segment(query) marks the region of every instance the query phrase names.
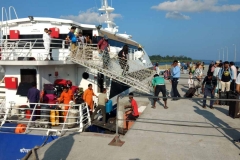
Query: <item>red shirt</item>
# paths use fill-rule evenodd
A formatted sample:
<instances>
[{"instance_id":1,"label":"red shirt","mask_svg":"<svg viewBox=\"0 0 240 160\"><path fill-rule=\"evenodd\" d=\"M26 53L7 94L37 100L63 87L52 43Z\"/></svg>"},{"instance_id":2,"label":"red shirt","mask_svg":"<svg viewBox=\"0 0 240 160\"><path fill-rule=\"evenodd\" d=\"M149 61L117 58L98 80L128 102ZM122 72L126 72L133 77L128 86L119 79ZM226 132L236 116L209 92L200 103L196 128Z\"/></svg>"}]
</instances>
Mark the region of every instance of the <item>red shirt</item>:
<instances>
[{"instance_id":1,"label":"red shirt","mask_svg":"<svg viewBox=\"0 0 240 160\"><path fill-rule=\"evenodd\" d=\"M106 50L104 49L108 47L108 42L106 40L102 39L98 42L98 46L100 50Z\"/></svg>"},{"instance_id":2,"label":"red shirt","mask_svg":"<svg viewBox=\"0 0 240 160\"><path fill-rule=\"evenodd\" d=\"M133 116L139 116L138 107L137 103L133 98L131 102L132 110L133 110L132 113Z\"/></svg>"}]
</instances>

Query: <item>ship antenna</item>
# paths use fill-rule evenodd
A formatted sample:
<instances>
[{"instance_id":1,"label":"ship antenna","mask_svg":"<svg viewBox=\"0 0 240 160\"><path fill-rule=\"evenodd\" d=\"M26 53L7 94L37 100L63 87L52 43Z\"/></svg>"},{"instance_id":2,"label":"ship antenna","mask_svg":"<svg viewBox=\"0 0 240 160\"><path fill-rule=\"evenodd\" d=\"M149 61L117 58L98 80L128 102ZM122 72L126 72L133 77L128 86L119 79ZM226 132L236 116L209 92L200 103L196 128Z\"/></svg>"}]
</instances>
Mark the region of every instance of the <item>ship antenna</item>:
<instances>
[{"instance_id":1,"label":"ship antenna","mask_svg":"<svg viewBox=\"0 0 240 160\"><path fill-rule=\"evenodd\" d=\"M113 21L112 19L111 21L111 14L114 10L114 7L113 9L111 5L111 8L108 4L108 0L102 0L102 7L98 10L101 11L105 11L107 19L106 19L105 23L107 24L107 28L106 29L112 32L118 32L116 25Z\"/></svg>"}]
</instances>

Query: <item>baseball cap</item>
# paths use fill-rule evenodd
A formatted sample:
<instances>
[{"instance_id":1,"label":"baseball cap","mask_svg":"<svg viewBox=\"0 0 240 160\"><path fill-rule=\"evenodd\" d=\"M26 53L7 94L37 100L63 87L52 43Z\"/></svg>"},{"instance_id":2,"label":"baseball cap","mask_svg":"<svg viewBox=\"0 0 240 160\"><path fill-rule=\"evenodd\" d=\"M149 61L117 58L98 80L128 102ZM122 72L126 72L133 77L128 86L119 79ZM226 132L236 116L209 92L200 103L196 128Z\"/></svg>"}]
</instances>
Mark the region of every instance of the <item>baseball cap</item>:
<instances>
[{"instance_id":1,"label":"baseball cap","mask_svg":"<svg viewBox=\"0 0 240 160\"><path fill-rule=\"evenodd\" d=\"M218 64L221 62L219 61L214 62L217 64Z\"/></svg>"},{"instance_id":2,"label":"baseball cap","mask_svg":"<svg viewBox=\"0 0 240 160\"><path fill-rule=\"evenodd\" d=\"M106 36L105 34L103 38L107 40L108 38L107 34Z\"/></svg>"}]
</instances>

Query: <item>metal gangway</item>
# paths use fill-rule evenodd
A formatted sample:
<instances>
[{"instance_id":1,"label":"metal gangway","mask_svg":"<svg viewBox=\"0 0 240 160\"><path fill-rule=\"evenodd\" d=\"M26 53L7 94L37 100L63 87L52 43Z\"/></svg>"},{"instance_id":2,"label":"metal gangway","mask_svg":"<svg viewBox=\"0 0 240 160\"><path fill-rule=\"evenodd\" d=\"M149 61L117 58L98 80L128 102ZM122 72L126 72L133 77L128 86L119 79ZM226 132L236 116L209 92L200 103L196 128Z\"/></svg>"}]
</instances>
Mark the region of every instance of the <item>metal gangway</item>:
<instances>
[{"instance_id":1,"label":"metal gangway","mask_svg":"<svg viewBox=\"0 0 240 160\"><path fill-rule=\"evenodd\" d=\"M132 87L142 92L150 94L152 86L151 88L150 82L152 78L155 73L156 72L152 70L147 68L138 61L134 60L128 60L126 65L124 66L129 67L129 71L124 75L121 73L125 71L121 68L119 60L117 56L109 58L107 58L107 62L103 60L103 57L105 53L99 54L97 47L93 45L85 45L81 46L79 46L76 50L72 51L71 52L69 57L71 61L81 65L90 69L96 70L98 72L103 74L111 79L115 80L122 83ZM98 59L94 59L93 57L94 55L98 55ZM107 67L102 67L107 64Z\"/></svg>"}]
</instances>

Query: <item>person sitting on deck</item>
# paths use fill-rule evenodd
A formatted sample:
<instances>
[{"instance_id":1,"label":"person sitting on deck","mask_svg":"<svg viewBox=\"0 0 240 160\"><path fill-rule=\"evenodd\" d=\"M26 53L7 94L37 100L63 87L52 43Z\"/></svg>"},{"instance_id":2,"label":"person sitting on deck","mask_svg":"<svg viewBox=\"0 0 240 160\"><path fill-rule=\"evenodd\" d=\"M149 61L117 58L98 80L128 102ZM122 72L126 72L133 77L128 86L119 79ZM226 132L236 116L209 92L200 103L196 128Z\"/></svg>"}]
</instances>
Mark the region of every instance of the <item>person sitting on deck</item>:
<instances>
[{"instance_id":1,"label":"person sitting on deck","mask_svg":"<svg viewBox=\"0 0 240 160\"><path fill-rule=\"evenodd\" d=\"M88 87L89 88L84 91L83 100L87 103L91 113L92 111L93 113L94 108L93 107L94 103L93 102L93 96L94 96L98 97L94 94L92 87L92 84L89 84Z\"/></svg>"},{"instance_id":2,"label":"person sitting on deck","mask_svg":"<svg viewBox=\"0 0 240 160\"><path fill-rule=\"evenodd\" d=\"M92 116L93 121L94 120L94 116L96 115L99 110L101 110L101 111L103 118L104 126L106 122L106 106L105 106L107 101L108 101L106 93L107 90L105 89L107 88L103 88L103 92L102 93L98 95L98 106L96 107Z\"/></svg>"},{"instance_id":3,"label":"person sitting on deck","mask_svg":"<svg viewBox=\"0 0 240 160\"><path fill-rule=\"evenodd\" d=\"M59 103L63 102L66 106L64 108L65 112L64 110L64 120L66 120L66 116L68 111L67 111L69 108L69 102L73 100L73 96L71 90L70 92L68 87L64 87L63 92L61 94L60 98L56 99L60 102Z\"/></svg>"},{"instance_id":4,"label":"person sitting on deck","mask_svg":"<svg viewBox=\"0 0 240 160\"><path fill-rule=\"evenodd\" d=\"M39 103L40 97L40 92L36 87L36 82L32 82L32 89L31 87L28 91L27 98L27 100L28 98L27 103L29 102L30 103ZM36 115L36 111L34 111L32 119L32 121L35 121L36 120L36 116L34 115ZM37 104L30 104L30 107L32 110L33 113L33 110Z\"/></svg>"},{"instance_id":5,"label":"person sitting on deck","mask_svg":"<svg viewBox=\"0 0 240 160\"><path fill-rule=\"evenodd\" d=\"M213 99L215 94L215 89L217 85L217 79L214 77L212 72L208 72L208 74L204 79L202 83L202 93L204 93L204 98L206 98L208 97L206 96L210 96ZM213 104L214 104L214 100L212 100L210 102L210 108L213 109L214 109ZM203 108L206 108L206 100L204 99L203 101ZM204 86L205 84L205 88Z\"/></svg>"},{"instance_id":6,"label":"person sitting on deck","mask_svg":"<svg viewBox=\"0 0 240 160\"><path fill-rule=\"evenodd\" d=\"M161 77L157 74L155 74L153 79L152 80L152 85L154 89L154 96L158 97L156 96L158 96L161 91L163 96L163 97L167 97L166 94L166 89L165 82L164 78ZM153 107L151 108L155 109L156 107L156 101L160 98L153 98ZM167 106L167 98L163 98L164 103L164 107L165 109L169 108Z\"/></svg>"},{"instance_id":7,"label":"person sitting on deck","mask_svg":"<svg viewBox=\"0 0 240 160\"><path fill-rule=\"evenodd\" d=\"M125 109L130 108L131 108L131 113L127 115L126 127L128 128L128 124L129 122L127 121L135 121L139 116L138 107L137 103L135 99L133 99L134 94L133 93L129 93L129 97L131 104L131 105L124 106ZM129 111L128 109L127 113Z\"/></svg>"}]
</instances>

